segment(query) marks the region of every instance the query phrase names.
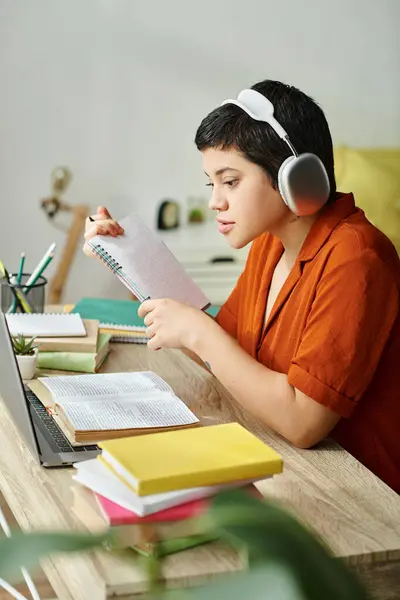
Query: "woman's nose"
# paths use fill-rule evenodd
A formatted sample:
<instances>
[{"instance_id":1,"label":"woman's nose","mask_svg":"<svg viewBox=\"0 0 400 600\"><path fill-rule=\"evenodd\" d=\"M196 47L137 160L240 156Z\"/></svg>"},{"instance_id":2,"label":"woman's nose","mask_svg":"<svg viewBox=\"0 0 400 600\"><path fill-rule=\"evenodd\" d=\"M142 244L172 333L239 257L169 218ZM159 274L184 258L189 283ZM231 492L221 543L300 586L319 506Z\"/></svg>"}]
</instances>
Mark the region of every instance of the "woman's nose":
<instances>
[{"instance_id":1,"label":"woman's nose","mask_svg":"<svg viewBox=\"0 0 400 600\"><path fill-rule=\"evenodd\" d=\"M212 210L216 210L221 211L226 210L228 205L227 201L223 192L223 190L219 190L215 187L214 186L213 190L209 203L209 208Z\"/></svg>"}]
</instances>

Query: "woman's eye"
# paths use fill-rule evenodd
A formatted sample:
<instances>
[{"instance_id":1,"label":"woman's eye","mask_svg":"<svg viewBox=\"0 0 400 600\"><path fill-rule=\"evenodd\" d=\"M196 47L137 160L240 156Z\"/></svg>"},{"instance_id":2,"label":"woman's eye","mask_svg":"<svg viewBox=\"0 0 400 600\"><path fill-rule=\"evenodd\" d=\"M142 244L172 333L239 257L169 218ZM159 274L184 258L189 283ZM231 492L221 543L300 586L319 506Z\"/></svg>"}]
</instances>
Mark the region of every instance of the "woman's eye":
<instances>
[{"instance_id":1,"label":"woman's eye","mask_svg":"<svg viewBox=\"0 0 400 600\"><path fill-rule=\"evenodd\" d=\"M209 182L205 184L207 187L214 187L214 184L211 182Z\"/></svg>"},{"instance_id":2,"label":"woman's eye","mask_svg":"<svg viewBox=\"0 0 400 600\"><path fill-rule=\"evenodd\" d=\"M229 180L224 182L224 185L227 185L229 187L234 187L238 182L238 180L236 179L232 180Z\"/></svg>"}]
</instances>

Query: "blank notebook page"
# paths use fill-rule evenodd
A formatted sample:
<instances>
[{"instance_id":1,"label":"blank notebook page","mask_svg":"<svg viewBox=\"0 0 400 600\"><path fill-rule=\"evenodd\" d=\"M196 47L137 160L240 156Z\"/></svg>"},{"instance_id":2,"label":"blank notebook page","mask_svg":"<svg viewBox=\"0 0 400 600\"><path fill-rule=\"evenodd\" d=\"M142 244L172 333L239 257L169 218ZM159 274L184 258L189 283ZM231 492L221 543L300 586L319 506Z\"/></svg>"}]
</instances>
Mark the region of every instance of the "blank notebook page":
<instances>
[{"instance_id":1,"label":"blank notebook page","mask_svg":"<svg viewBox=\"0 0 400 600\"><path fill-rule=\"evenodd\" d=\"M22 334L28 337L36 336L49 337L81 337L86 336L86 329L79 314L42 314L16 313L14 314L6 314L7 322L11 335L15 335Z\"/></svg>"}]
</instances>

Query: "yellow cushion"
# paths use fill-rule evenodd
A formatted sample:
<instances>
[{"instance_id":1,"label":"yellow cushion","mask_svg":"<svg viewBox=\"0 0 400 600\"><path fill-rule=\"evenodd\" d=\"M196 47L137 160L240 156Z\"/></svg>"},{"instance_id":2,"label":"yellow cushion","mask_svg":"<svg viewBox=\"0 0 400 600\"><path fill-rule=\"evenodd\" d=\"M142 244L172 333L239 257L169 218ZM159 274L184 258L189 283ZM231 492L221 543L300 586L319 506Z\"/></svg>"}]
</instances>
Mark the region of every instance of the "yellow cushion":
<instances>
[{"instance_id":1,"label":"yellow cushion","mask_svg":"<svg viewBox=\"0 0 400 600\"><path fill-rule=\"evenodd\" d=\"M363 148L362 150L358 149L359 152L368 159L372 161L377 165L387 169L394 175L395 175L400 184L400 148Z\"/></svg>"},{"instance_id":2,"label":"yellow cushion","mask_svg":"<svg viewBox=\"0 0 400 600\"><path fill-rule=\"evenodd\" d=\"M347 149L346 146L339 146L334 148L334 167L337 186L340 180L342 179L344 171L344 162L346 157L346 153ZM339 185L338 188L339 190Z\"/></svg>"},{"instance_id":3,"label":"yellow cushion","mask_svg":"<svg viewBox=\"0 0 400 600\"><path fill-rule=\"evenodd\" d=\"M400 179L395 171L379 164L378 160L374 160L361 150L344 147L335 148L335 171L337 182L337 189L342 192L353 192L355 199L356 205L365 211L367 218L387 235L398 248L400 248L400 212L399 208L400 194Z\"/></svg>"}]
</instances>

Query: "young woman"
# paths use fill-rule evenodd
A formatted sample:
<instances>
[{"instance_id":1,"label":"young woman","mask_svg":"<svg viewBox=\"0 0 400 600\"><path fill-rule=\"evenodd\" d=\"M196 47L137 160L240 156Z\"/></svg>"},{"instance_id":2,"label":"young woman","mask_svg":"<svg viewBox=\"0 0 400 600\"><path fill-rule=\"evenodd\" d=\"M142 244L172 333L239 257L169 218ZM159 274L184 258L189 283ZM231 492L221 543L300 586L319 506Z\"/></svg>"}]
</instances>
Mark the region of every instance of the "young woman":
<instances>
[{"instance_id":1,"label":"young woman","mask_svg":"<svg viewBox=\"0 0 400 600\"><path fill-rule=\"evenodd\" d=\"M324 114L313 100L295 88L268 79L252 88L272 103L276 120L288 134L291 143L281 138L270 124L256 119L245 107L229 102L215 109L203 120L196 134L196 144L202 155L204 168L212 193L209 207L215 211L218 229L232 247L241 248L253 241L246 266L235 288L214 321L200 310L168 299L147 300L141 305L139 311L149 329L149 348L188 348L200 357L235 398L259 420L297 446L308 449L329 435L400 493L400 367L400 319L399 315L400 263L392 243L367 220L363 212L355 206L352 194L336 193L331 135ZM302 217L284 202L278 186L279 168L292 153L293 147L299 154L312 153L322 161L329 185L326 200L318 209L305 211ZM85 237L89 239L98 233L118 235L124 232L101 206L87 225Z\"/></svg>"}]
</instances>

